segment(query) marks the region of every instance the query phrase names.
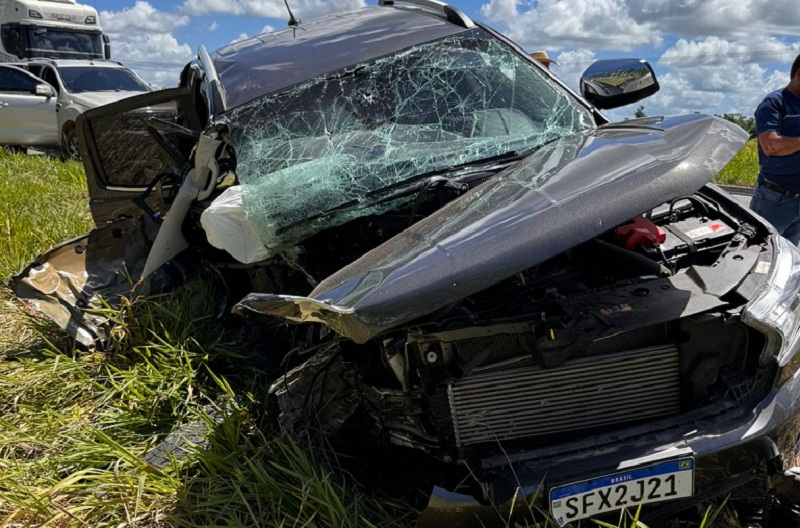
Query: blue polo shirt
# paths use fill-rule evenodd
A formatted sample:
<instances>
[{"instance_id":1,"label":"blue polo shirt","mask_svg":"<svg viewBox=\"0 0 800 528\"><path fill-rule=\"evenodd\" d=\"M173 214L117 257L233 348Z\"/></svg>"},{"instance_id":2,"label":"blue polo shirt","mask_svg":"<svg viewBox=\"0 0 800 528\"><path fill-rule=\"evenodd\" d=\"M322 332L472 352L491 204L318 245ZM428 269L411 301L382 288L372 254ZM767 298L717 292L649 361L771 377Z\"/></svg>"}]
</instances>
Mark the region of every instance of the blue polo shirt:
<instances>
[{"instance_id":1,"label":"blue polo shirt","mask_svg":"<svg viewBox=\"0 0 800 528\"><path fill-rule=\"evenodd\" d=\"M770 93L761 103L756 110L755 115L757 133L773 130L782 136L791 137L800 137L800 99L787 90L783 89ZM758 144L758 153L760 168L759 181L766 179L789 190L800 193L800 152L785 156L766 156Z\"/></svg>"}]
</instances>

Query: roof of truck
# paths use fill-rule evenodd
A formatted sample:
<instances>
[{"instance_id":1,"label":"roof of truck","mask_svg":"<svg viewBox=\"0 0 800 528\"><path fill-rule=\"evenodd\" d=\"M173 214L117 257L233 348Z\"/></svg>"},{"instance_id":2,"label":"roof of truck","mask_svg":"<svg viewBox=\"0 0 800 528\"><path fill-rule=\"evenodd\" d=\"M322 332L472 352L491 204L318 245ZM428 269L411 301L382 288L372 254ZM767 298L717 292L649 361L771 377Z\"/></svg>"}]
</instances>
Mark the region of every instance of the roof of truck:
<instances>
[{"instance_id":1,"label":"roof of truck","mask_svg":"<svg viewBox=\"0 0 800 528\"><path fill-rule=\"evenodd\" d=\"M112 60L102 59L61 59L41 58L37 58L27 59L21 62L21 64L51 64L57 68L64 67L71 67L86 66L97 67L126 68L121 62Z\"/></svg>"}]
</instances>

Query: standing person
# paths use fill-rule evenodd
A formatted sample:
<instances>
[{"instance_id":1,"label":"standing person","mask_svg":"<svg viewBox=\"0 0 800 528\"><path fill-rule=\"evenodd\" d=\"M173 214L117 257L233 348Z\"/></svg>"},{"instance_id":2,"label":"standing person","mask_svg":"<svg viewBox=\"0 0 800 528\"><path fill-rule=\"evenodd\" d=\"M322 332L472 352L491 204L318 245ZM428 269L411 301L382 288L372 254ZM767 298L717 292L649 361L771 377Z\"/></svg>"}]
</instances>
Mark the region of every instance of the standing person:
<instances>
[{"instance_id":1,"label":"standing person","mask_svg":"<svg viewBox=\"0 0 800 528\"><path fill-rule=\"evenodd\" d=\"M773 225L779 233L796 245L800 242L800 55L797 55L791 67L789 84L784 88L771 93L761 102L755 113L760 171L758 177L758 182L751 201L750 207Z\"/></svg>"}]
</instances>

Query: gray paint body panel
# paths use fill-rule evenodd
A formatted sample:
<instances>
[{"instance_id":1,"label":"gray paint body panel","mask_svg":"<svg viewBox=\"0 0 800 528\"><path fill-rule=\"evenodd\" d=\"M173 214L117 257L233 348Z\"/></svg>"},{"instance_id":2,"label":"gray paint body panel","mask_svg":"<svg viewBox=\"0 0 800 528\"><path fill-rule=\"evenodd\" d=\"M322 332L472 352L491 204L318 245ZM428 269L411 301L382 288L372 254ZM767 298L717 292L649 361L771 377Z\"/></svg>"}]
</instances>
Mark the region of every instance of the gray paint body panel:
<instances>
[{"instance_id":1,"label":"gray paint body panel","mask_svg":"<svg viewBox=\"0 0 800 528\"><path fill-rule=\"evenodd\" d=\"M300 26L258 36L221 48L211 55L227 97L228 110L254 99L321 75L396 52L420 43L434 40L462 32L467 30L450 23L434 14L422 10L387 7L374 7L324 17Z\"/></svg>"},{"instance_id":2,"label":"gray paint body panel","mask_svg":"<svg viewBox=\"0 0 800 528\"><path fill-rule=\"evenodd\" d=\"M748 138L741 129L721 119L699 115L677 117L633 121L601 127L588 134L565 137L540 149L529 157L431 215L323 281L307 298L258 294L247 296L235 309L257 311L297 322L321 322L360 344L389 329L431 313L569 249L673 198L692 194L713 177L735 155Z\"/></svg>"}]
</instances>

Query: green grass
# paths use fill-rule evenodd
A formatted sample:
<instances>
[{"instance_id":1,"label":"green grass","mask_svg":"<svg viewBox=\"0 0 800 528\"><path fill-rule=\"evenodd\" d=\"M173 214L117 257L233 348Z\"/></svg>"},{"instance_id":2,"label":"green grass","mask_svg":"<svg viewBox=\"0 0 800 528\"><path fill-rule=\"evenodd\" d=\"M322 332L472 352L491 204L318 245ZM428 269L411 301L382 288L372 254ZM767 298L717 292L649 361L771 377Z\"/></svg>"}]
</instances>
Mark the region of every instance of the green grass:
<instances>
[{"instance_id":1,"label":"green grass","mask_svg":"<svg viewBox=\"0 0 800 528\"><path fill-rule=\"evenodd\" d=\"M759 170L757 148L756 140L749 140L742 149L715 178L714 182L720 184L741 186L754 188Z\"/></svg>"},{"instance_id":2,"label":"green grass","mask_svg":"<svg viewBox=\"0 0 800 528\"><path fill-rule=\"evenodd\" d=\"M86 353L66 347L45 346L11 351L0 369L0 525L139 526L393 526L397 511L365 495L333 473L326 459L314 459L298 443L275 432L263 404L267 380L262 370L241 366L243 358L211 319L215 295L207 287L198 286L183 294L141 299L109 313L126 329L115 334L110 353ZM164 468L149 466L144 455L174 430L201 419L211 426L208 444ZM218 423L210 419L207 411L223 400L228 402L223 408L224 418ZM226 379L218 372L231 373Z\"/></svg>"},{"instance_id":3,"label":"green grass","mask_svg":"<svg viewBox=\"0 0 800 528\"><path fill-rule=\"evenodd\" d=\"M400 509L390 501L371 498L337 471L323 453L316 454L298 441L283 436L276 430L264 404L269 378L215 319L214 292L201 284L178 294L136 300L106 313L119 324L107 352L78 351L61 332L17 303L5 288L0 294L0 526L398 526L411 523L409 508ZM54 243L81 234L91 226L81 165L0 151L0 227L0 276L7 277ZM162 440L187 425L205 420L211 431L206 444L162 469L146 464L145 455ZM219 401L226 401L224 418L218 424L207 415Z\"/></svg>"},{"instance_id":4,"label":"green grass","mask_svg":"<svg viewBox=\"0 0 800 528\"><path fill-rule=\"evenodd\" d=\"M387 527L413 525L416 513L410 507L366 491L337 469L335 460L324 450L310 448L311 441L288 438L277 431L265 401L271 377L235 335L229 335L215 318L215 291L207 285L194 285L177 294L135 299L105 313L118 324L106 351L81 351L57 329L15 301L7 290L0 290L0 526L140 527L185 526ZM82 168L76 163L63 164L46 158L0 153L0 230L0 276L6 277L53 244L81 233L90 226ZM145 456L161 441L201 421L211 429L207 441L161 468L148 463Z\"/></svg>"},{"instance_id":5,"label":"green grass","mask_svg":"<svg viewBox=\"0 0 800 528\"><path fill-rule=\"evenodd\" d=\"M80 235L93 225L88 207L86 186L83 167L77 162L61 163L44 156L29 156L0 152L0 216L0 278L7 277L38 254L63 239Z\"/></svg>"},{"instance_id":6,"label":"green grass","mask_svg":"<svg viewBox=\"0 0 800 528\"><path fill-rule=\"evenodd\" d=\"M0 245L0 283L41 252L62 240L80 235L93 225L89 212L85 179L82 165L74 162L60 163L50 158L10 153L0 148ZM26 324L19 316L18 309L10 303L10 292L0 287L0 358L11 343L30 341L35 333L35 325Z\"/></svg>"}]
</instances>

